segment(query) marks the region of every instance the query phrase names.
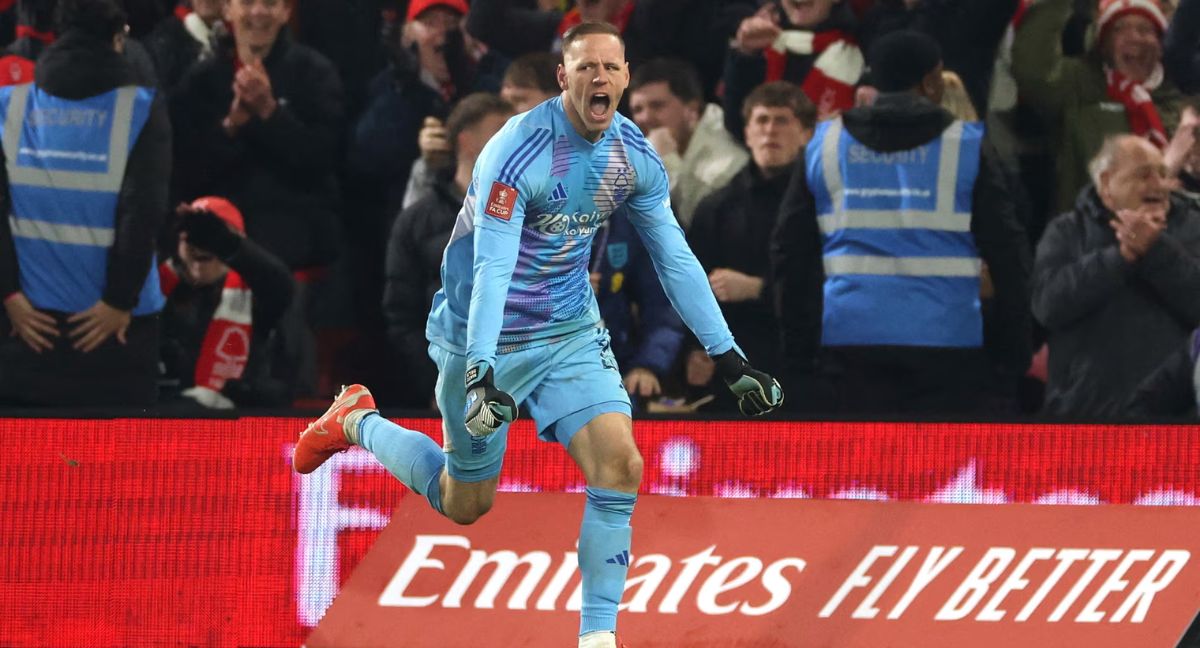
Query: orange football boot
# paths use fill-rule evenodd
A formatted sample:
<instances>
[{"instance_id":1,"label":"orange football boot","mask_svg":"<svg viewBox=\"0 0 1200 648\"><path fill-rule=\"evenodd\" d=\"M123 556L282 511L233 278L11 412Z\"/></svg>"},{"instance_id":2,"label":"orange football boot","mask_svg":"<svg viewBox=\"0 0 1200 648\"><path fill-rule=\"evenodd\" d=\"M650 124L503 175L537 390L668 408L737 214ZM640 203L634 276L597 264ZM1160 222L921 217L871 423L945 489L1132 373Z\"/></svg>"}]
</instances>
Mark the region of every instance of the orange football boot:
<instances>
[{"instance_id":1,"label":"orange football boot","mask_svg":"<svg viewBox=\"0 0 1200 648\"><path fill-rule=\"evenodd\" d=\"M344 426L347 415L357 410L366 410L377 411L375 402L369 390L363 385L355 384L343 388L325 414L309 425L301 435L295 447L293 457L293 467L298 473L305 474L313 472L334 454L346 451L352 444L346 433Z\"/></svg>"}]
</instances>

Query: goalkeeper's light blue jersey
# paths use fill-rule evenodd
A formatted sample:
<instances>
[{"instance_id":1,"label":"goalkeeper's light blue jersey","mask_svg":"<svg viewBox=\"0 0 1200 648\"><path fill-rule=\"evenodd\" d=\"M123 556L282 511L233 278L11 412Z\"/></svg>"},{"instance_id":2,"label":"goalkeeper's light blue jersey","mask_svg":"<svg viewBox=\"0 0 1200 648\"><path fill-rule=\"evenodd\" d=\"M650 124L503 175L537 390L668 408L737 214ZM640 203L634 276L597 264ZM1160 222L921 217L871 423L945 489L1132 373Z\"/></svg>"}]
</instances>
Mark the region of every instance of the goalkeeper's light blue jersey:
<instances>
[{"instance_id":1,"label":"goalkeeper's light blue jersey","mask_svg":"<svg viewBox=\"0 0 1200 648\"><path fill-rule=\"evenodd\" d=\"M472 180L442 259L442 288L435 294L426 332L429 341L468 358L468 367L482 360L494 366L496 355L554 342L599 324L598 306L588 278L592 238L614 210L624 207L643 240L672 303L711 355L728 351L734 343L702 269L688 246L670 207L668 179L660 159L633 123L618 113L597 143L588 142L570 125L560 96L514 117L486 144L474 167Z\"/></svg>"}]
</instances>

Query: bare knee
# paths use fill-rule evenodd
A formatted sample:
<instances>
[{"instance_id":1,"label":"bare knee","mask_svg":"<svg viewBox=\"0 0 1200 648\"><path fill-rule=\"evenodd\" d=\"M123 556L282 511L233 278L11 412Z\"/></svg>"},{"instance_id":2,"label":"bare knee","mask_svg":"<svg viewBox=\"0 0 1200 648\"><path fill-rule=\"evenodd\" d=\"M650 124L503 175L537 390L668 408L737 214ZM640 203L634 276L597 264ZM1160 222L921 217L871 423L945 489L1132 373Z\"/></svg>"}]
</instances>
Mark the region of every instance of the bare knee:
<instances>
[{"instance_id":1,"label":"bare knee","mask_svg":"<svg viewBox=\"0 0 1200 648\"><path fill-rule=\"evenodd\" d=\"M630 447L605 458L601 463L598 477L592 485L604 488L626 492L636 492L640 485L643 473L643 459L636 447Z\"/></svg>"},{"instance_id":2,"label":"bare knee","mask_svg":"<svg viewBox=\"0 0 1200 648\"><path fill-rule=\"evenodd\" d=\"M471 525L486 514L491 508L491 501L484 505L478 505L466 507L451 508L447 508L445 512L447 517L452 521L460 525Z\"/></svg>"},{"instance_id":3,"label":"bare knee","mask_svg":"<svg viewBox=\"0 0 1200 648\"><path fill-rule=\"evenodd\" d=\"M495 485L488 483L466 486L455 482L445 492L442 503L445 516L454 522L461 525L469 525L474 523L492 508L495 496Z\"/></svg>"}]
</instances>

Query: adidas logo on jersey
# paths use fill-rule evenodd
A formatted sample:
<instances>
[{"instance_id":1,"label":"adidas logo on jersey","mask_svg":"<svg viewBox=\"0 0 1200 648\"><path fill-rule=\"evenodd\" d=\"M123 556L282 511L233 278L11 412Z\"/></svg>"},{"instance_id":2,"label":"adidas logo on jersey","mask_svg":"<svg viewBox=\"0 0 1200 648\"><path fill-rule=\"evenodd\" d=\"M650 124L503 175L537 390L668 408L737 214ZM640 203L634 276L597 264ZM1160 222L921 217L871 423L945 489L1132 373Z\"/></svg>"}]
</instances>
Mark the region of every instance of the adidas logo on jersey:
<instances>
[{"instance_id":1,"label":"adidas logo on jersey","mask_svg":"<svg viewBox=\"0 0 1200 648\"><path fill-rule=\"evenodd\" d=\"M556 185L553 191L550 196L550 200L555 201L563 200L567 200L568 195L563 185L559 181Z\"/></svg>"}]
</instances>

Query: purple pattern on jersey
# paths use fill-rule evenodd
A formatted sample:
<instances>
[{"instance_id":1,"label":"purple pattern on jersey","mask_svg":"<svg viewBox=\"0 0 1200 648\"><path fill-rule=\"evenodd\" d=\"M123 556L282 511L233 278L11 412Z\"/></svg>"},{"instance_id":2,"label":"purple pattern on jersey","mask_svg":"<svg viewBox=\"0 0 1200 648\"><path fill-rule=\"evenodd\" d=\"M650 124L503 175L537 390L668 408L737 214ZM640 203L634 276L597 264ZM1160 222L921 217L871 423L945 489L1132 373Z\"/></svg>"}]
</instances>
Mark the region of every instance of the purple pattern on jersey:
<instances>
[{"instance_id":1,"label":"purple pattern on jersey","mask_svg":"<svg viewBox=\"0 0 1200 648\"><path fill-rule=\"evenodd\" d=\"M560 135L553 144L550 174L552 177L561 178L566 176L576 161L578 156L566 135Z\"/></svg>"},{"instance_id":2,"label":"purple pattern on jersey","mask_svg":"<svg viewBox=\"0 0 1200 648\"><path fill-rule=\"evenodd\" d=\"M522 330L549 323L568 322L586 317L592 303L592 293L588 277L591 241L598 224L607 219L607 215L579 221L592 215L542 214L526 221L520 244L520 249L505 309L503 330L506 339L519 338Z\"/></svg>"},{"instance_id":3,"label":"purple pattern on jersey","mask_svg":"<svg viewBox=\"0 0 1200 648\"><path fill-rule=\"evenodd\" d=\"M636 175L621 138L612 137L607 140L602 150L593 158L584 182L584 190L591 197L598 211L611 212L624 203L635 183Z\"/></svg>"}]
</instances>

